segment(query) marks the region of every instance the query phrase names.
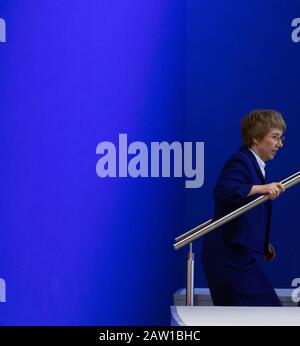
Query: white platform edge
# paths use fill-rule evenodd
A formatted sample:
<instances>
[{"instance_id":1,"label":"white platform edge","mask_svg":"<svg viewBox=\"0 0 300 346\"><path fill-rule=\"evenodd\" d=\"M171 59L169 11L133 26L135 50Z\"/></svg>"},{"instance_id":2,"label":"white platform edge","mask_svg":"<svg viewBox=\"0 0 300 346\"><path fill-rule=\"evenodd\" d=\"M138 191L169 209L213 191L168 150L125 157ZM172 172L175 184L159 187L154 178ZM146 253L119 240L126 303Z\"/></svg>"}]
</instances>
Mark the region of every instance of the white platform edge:
<instances>
[{"instance_id":1,"label":"white platform edge","mask_svg":"<svg viewBox=\"0 0 300 346\"><path fill-rule=\"evenodd\" d=\"M171 325L184 326L300 326L300 308L294 307L235 307L213 306L194 306L190 307L186 306L171 306Z\"/></svg>"}]
</instances>

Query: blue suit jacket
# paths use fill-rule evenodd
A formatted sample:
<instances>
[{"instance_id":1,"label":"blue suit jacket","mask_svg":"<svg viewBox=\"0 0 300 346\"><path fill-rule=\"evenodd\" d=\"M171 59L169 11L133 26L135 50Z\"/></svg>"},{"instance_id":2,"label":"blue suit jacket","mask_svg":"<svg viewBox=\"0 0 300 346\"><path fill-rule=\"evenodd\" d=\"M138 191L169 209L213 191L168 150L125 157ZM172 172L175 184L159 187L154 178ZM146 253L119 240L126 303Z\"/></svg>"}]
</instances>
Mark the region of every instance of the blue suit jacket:
<instances>
[{"instance_id":1,"label":"blue suit jacket","mask_svg":"<svg viewBox=\"0 0 300 346\"><path fill-rule=\"evenodd\" d=\"M219 218L258 197L258 195L247 197L253 185L265 184L266 182L262 174L255 157L247 147L243 146L224 165L214 189L214 196L215 204L214 219ZM271 213L271 201L268 201L250 210L233 220L208 234L204 238L204 242L213 242L238 243L243 245L248 248L261 253L267 251L267 247L269 240Z\"/></svg>"}]
</instances>

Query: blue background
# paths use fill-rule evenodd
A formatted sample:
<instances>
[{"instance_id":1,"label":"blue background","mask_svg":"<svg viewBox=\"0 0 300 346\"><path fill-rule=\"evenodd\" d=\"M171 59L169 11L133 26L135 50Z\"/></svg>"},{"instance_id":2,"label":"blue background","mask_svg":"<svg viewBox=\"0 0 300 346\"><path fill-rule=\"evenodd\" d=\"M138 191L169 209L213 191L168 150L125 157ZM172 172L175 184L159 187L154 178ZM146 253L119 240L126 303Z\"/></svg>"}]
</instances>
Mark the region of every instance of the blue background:
<instances>
[{"instance_id":1,"label":"blue background","mask_svg":"<svg viewBox=\"0 0 300 346\"><path fill-rule=\"evenodd\" d=\"M0 45L0 143L1 147L0 194L0 277L5 279L7 287L7 303L0 303L0 325L169 325L169 309L174 291L185 286L185 250L173 251L174 237L211 217L213 205L211 193L219 171L224 161L240 144L239 126L242 115L255 108L274 108L282 112L288 124L286 148L266 167L269 180L279 180L299 170L299 71L300 44L291 41L291 20L300 16L299 1L245 1L239 5L236 1L156 0L106 0L28 1L0 1L0 17L5 19L7 27L7 43ZM118 142L118 133L128 133L128 141L205 141L205 183L201 189L184 189L184 179L174 178L98 178L95 169L99 156L95 153L97 144L102 141ZM290 287L292 278L299 277L300 256L297 249L300 239L297 219L299 187L295 187L274 203L272 238L279 254L276 262L264 266L275 287ZM199 240L196 245L196 286L206 286L200 267Z\"/></svg>"}]
</instances>

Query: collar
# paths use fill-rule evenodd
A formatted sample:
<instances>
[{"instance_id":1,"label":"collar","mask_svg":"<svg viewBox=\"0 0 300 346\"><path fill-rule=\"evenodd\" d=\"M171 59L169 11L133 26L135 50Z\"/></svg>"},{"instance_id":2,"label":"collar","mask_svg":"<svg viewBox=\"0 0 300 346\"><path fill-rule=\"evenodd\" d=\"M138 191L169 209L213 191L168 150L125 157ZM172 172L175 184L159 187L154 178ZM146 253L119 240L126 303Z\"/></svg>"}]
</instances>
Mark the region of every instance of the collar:
<instances>
[{"instance_id":1,"label":"collar","mask_svg":"<svg viewBox=\"0 0 300 346\"><path fill-rule=\"evenodd\" d=\"M265 177L265 168L266 164L252 149L248 148L253 154L255 157L261 171L264 177Z\"/></svg>"}]
</instances>

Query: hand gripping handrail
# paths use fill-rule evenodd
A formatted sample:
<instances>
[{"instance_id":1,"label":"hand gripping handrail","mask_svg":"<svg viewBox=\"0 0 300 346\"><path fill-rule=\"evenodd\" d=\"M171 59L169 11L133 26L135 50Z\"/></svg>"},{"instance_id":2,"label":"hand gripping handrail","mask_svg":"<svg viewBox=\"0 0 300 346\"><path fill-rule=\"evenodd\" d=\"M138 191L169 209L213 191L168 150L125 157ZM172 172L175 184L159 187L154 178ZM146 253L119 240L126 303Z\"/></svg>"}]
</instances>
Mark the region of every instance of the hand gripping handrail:
<instances>
[{"instance_id":1,"label":"hand gripping handrail","mask_svg":"<svg viewBox=\"0 0 300 346\"><path fill-rule=\"evenodd\" d=\"M232 220L251 209L261 204L270 199L269 195L262 195L257 198L243 206L224 216L214 221L211 219L195 227L189 231L177 237L175 240L174 248L177 250L189 244L189 250L187 264L187 278L186 301L186 305L193 305L194 287L194 255L192 251L192 243L193 241L210 232ZM300 181L300 170L298 172L292 175L281 181L285 188L285 190L299 183Z\"/></svg>"}]
</instances>

